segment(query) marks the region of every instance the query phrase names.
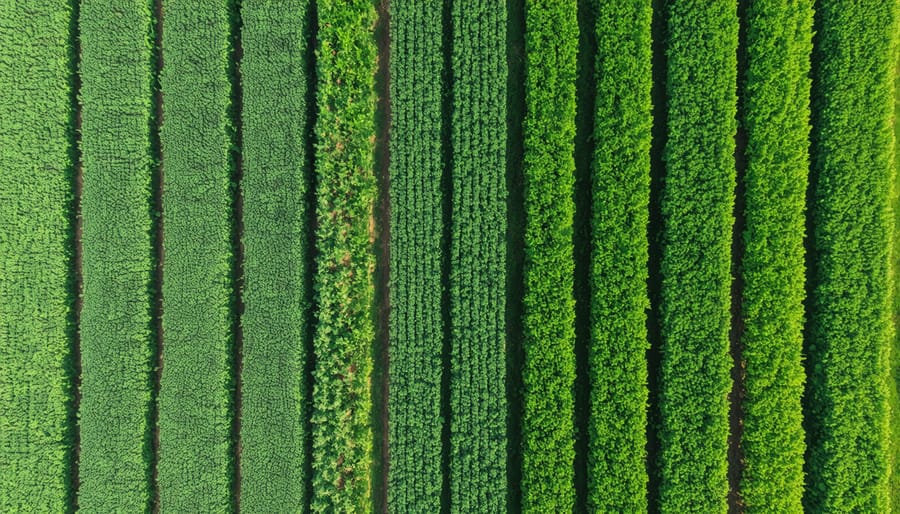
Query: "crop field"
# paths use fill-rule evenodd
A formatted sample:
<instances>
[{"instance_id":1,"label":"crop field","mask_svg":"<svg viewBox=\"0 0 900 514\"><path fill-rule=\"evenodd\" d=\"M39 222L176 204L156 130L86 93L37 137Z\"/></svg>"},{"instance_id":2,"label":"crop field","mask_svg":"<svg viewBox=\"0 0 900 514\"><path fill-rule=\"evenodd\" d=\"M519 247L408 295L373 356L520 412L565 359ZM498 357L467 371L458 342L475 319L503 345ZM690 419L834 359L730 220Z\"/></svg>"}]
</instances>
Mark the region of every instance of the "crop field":
<instances>
[{"instance_id":1,"label":"crop field","mask_svg":"<svg viewBox=\"0 0 900 514\"><path fill-rule=\"evenodd\" d=\"M0 0L0 512L291 513L606 513L900 512L900 26L900 0L433 0Z\"/></svg>"}]
</instances>

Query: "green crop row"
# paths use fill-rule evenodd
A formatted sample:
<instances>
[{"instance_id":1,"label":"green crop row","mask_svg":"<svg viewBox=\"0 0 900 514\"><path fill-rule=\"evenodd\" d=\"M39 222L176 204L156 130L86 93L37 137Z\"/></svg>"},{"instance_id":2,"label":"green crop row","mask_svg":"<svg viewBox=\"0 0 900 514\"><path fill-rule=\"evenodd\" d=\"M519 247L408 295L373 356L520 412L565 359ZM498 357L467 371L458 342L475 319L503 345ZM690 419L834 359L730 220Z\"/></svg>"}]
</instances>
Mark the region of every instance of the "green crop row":
<instances>
[{"instance_id":1,"label":"green crop row","mask_svg":"<svg viewBox=\"0 0 900 514\"><path fill-rule=\"evenodd\" d=\"M592 173L591 288L590 400L588 472L588 504L593 511L647 511L646 427L648 391L646 311L649 307L647 284L648 243L647 232L650 188L651 98L651 25L652 9L650 0L599 0L591 3L596 15L595 33L597 42L595 78L597 88Z\"/></svg>"},{"instance_id":2,"label":"green crop row","mask_svg":"<svg viewBox=\"0 0 900 514\"><path fill-rule=\"evenodd\" d=\"M506 162L506 115L507 85L506 36L507 18L506 3L493 0L474 0L470 2L451 2L452 40L452 114L451 118L452 178L450 279L451 353L450 404L451 435L450 454L451 512L497 512L505 510L507 493L506 360L505 312L506 308L506 235L507 213Z\"/></svg>"},{"instance_id":3,"label":"green crop row","mask_svg":"<svg viewBox=\"0 0 900 514\"><path fill-rule=\"evenodd\" d=\"M390 21L391 45L390 74L391 78L390 177L391 226L390 321L390 370L389 437L391 446L388 501L391 512L439 512L442 487L442 434L441 401L443 326L442 317L442 267L443 203L449 200L444 198L441 188L444 165L442 157L442 2L423 2L415 0L392 0Z\"/></svg>"},{"instance_id":4,"label":"green crop row","mask_svg":"<svg viewBox=\"0 0 900 514\"><path fill-rule=\"evenodd\" d=\"M523 401L521 425L522 474L521 478L522 512L571 512L575 502L574 479L574 383L575 379L574 330L574 274L573 241L574 201L575 71L578 40L577 4L575 0L527 3L525 14L525 66L524 169L525 249L523 315Z\"/></svg>"},{"instance_id":5,"label":"green crop row","mask_svg":"<svg viewBox=\"0 0 900 514\"><path fill-rule=\"evenodd\" d=\"M74 126L72 87L74 72L72 46L72 10L68 2L39 0L31 2L0 2L0 210L0 512L36 511L65 512L71 508L73 451L72 374L73 300L73 174Z\"/></svg>"},{"instance_id":6,"label":"green crop row","mask_svg":"<svg viewBox=\"0 0 900 514\"><path fill-rule=\"evenodd\" d=\"M665 512L725 512L727 508L727 458L732 359L729 354L731 254L735 177L736 89L738 26L736 3L720 0L705 2L677 0L667 3L668 21L666 44L668 117L665 153L666 172L662 203L663 226L661 312L662 346L660 408L660 509Z\"/></svg>"},{"instance_id":7,"label":"green crop row","mask_svg":"<svg viewBox=\"0 0 900 514\"><path fill-rule=\"evenodd\" d=\"M151 412L155 344L151 330L153 254L152 174L154 165L151 153L153 16L147 0L82 0L79 15L80 64L81 144L83 184L81 211L83 221L82 252L83 301L80 319L81 382L78 508L93 511L120 511L139 512L149 509L151 498L152 423Z\"/></svg>"},{"instance_id":8,"label":"green crop row","mask_svg":"<svg viewBox=\"0 0 900 514\"><path fill-rule=\"evenodd\" d=\"M227 0L197 0L190 2L166 2L163 29L163 65L161 83L165 103L160 136L164 171L163 343L162 352L163 363L159 396L159 432L158 485L162 511L222 512L232 510L232 419L233 273L232 210L233 194L231 152L233 129L229 114L232 85L229 79L231 10Z\"/></svg>"},{"instance_id":9,"label":"green crop row","mask_svg":"<svg viewBox=\"0 0 900 514\"><path fill-rule=\"evenodd\" d=\"M746 511L798 512L802 510L804 439L801 402L805 378L802 360L805 284L804 245L809 126L810 61L813 10L811 0L757 0L749 4L746 14L747 38L747 62L741 90L741 118L746 134L745 208L744 253L741 264L743 284L742 299L743 332L741 336L744 380L742 449L743 469L739 490Z\"/></svg>"},{"instance_id":10,"label":"green crop row","mask_svg":"<svg viewBox=\"0 0 900 514\"><path fill-rule=\"evenodd\" d=\"M812 182L810 207L813 224L811 290L807 367L809 371L806 418L808 438L806 509L817 512L885 512L889 510L888 425L887 386L889 374L888 353L890 341L888 248L890 243L889 202L893 152L892 117L894 59L898 10L897 2L860 3L847 0L823 0L817 3L817 25L813 63L812 112Z\"/></svg>"},{"instance_id":11,"label":"green crop row","mask_svg":"<svg viewBox=\"0 0 900 514\"><path fill-rule=\"evenodd\" d=\"M374 77L376 64L374 30L376 11L372 0L324 0L318 2L317 100L318 118L316 123L317 227L317 264L315 287L318 315L314 344L316 356L313 397L313 511L366 512L372 510L371 465L373 440L371 418L371 380L374 338L374 244L375 236L374 206L376 187L374 171L375 109Z\"/></svg>"},{"instance_id":12,"label":"green crop row","mask_svg":"<svg viewBox=\"0 0 900 514\"><path fill-rule=\"evenodd\" d=\"M307 370L311 296L308 241L312 207L307 199L310 186L309 156L310 126L308 113L309 75L309 0L279 1L243 0L241 4L243 56L240 65L242 86L243 226L243 313L241 318L243 341L241 444L241 510L291 512L302 510L307 502L309 416Z\"/></svg>"}]
</instances>

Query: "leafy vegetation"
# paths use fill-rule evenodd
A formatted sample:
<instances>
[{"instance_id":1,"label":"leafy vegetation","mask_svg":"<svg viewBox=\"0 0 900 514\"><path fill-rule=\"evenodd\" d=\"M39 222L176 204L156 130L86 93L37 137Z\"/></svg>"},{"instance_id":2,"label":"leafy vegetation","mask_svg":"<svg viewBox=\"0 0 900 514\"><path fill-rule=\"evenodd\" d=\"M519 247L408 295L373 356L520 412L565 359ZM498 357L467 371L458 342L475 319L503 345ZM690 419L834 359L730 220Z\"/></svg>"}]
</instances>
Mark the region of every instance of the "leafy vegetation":
<instances>
[{"instance_id":1,"label":"leafy vegetation","mask_svg":"<svg viewBox=\"0 0 900 514\"><path fill-rule=\"evenodd\" d=\"M747 511L798 512L802 510L804 438L801 403L805 377L802 361L805 284L804 243L808 162L810 67L813 10L811 0L773 1L759 0L749 4L747 12L747 64L741 92L741 117L746 133L745 208L744 253L741 264L743 284L742 313L744 331L741 337L744 373L743 430L740 445L743 456L743 473L740 484L740 495Z\"/></svg>"},{"instance_id":2,"label":"leafy vegetation","mask_svg":"<svg viewBox=\"0 0 900 514\"><path fill-rule=\"evenodd\" d=\"M888 425L887 387L890 332L888 250L890 242L889 202L893 152L892 125L893 80L898 4L893 2L862 5L844 0L823 0L817 3L817 25L813 63L812 140L813 182L811 204L813 259L809 326L807 410L808 453L806 463L809 482L803 505L810 511L850 511L883 512L889 510Z\"/></svg>"},{"instance_id":3,"label":"leafy vegetation","mask_svg":"<svg viewBox=\"0 0 900 514\"><path fill-rule=\"evenodd\" d=\"M310 187L308 146L311 137L307 100L311 83L308 73L309 45L308 0L272 2L245 0L241 3L243 56L241 61L242 99L243 214L244 276L242 328L243 340L241 444L241 509L253 512L272 511L289 512L302 510L307 503L309 415L307 369L311 297L308 242L312 207L307 200Z\"/></svg>"},{"instance_id":4,"label":"leafy vegetation","mask_svg":"<svg viewBox=\"0 0 900 514\"><path fill-rule=\"evenodd\" d=\"M526 112L523 125L524 143L525 244L523 318L524 341L523 384L523 412L521 424L522 466L522 511L527 512L570 512L574 505L574 386L575 376L574 335L574 281L573 238L574 200L575 70L578 35L576 0L527 4L525 37L526 51Z\"/></svg>"},{"instance_id":5,"label":"leafy vegetation","mask_svg":"<svg viewBox=\"0 0 900 514\"><path fill-rule=\"evenodd\" d=\"M450 260L451 376L450 511L455 512L497 512L505 509L507 492L506 361L505 329L506 289L506 221L507 207L506 170L506 29L507 19L505 3L485 0L451 3L452 40L452 86L451 147L453 152L451 186L452 191Z\"/></svg>"},{"instance_id":6,"label":"leafy vegetation","mask_svg":"<svg viewBox=\"0 0 900 514\"><path fill-rule=\"evenodd\" d=\"M646 311L649 307L647 288L648 270L648 206L650 194L651 90L651 2L644 0L601 0L595 2L597 53L595 75L597 91L593 140L595 144L592 169L591 294L591 327L590 364L591 408L589 421L588 504L590 509L603 512L618 510L636 512L647 511L646 429L648 389Z\"/></svg>"},{"instance_id":7,"label":"leafy vegetation","mask_svg":"<svg viewBox=\"0 0 900 514\"><path fill-rule=\"evenodd\" d=\"M728 487L727 460L731 358L729 354L732 213L735 182L736 85L738 26L735 2L696 2L678 0L668 3L667 62L668 135L665 150L666 174L662 201L663 227L661 324L663 337L660 406L660 510L667 512L726 512Z\"/></svg>"},{"instance_id":8,"label":"leafy vegetation","mask_svg":"<svg viewBox=\"0 0 900 514\"><path fill-rule=\"evenodd\" d=\"M155 343L151 329L153 254L151 233L153 220L151 187L154 163L151 153L153 16L147 1L83 0L79 14L81 57L80 67L81 141L83 188L81 200L83 301L80 318L80 342L82 373L79 416L80 442L78 505L87 511L120 511L139 512L149 509L151 498L152 435L151 418L152 389L154 385Z\"/></svg>"},{"instance_id":9,"label":"leafy vegetation","mask_svg":"<svg viewBox=\"0 0 900 514\"><path fill-rule=\"evenodd\" d=\"M163 363L159 396L159 435L158 482L161 510L219 512L232 509L232 392L233 300L232 209L233 195L231 152L233 129L229 115L231 90L229 75L231 13L227 2L205 0L193 2L166 2L163 28L164 58L161 81L164 98L164 118L160 134L164 164L164 256L163 299Z\"/></svg>"},{"instance_id":10,"label":"leafy vegetation","mask_svg":"<svg viewBox=\"0 0 900 514\"><path fill-rule=\"evenodd\" d=\"M0 242L0 435L0 512L27 511L65 512L71 503L73 448L72 398L73 394L71 346L74 329L72 314L74 295L72 268L73 246L73 174L74 124L72 90L71 8L65 2L38 0L29 3L0 2L0 120Z\"/></svg>"},{"instance_id":11,"label":"leafy vegetation","mask_svg":"<svg viewBox=\"0 0 900 514\"><path fill-rule=\"evenodd\" d=\"M312 419L313 437L314 494L312 506L314 511L363 512L372 510L370 474L373 442L371 420L371 378L374 337L374 205L376 186L374 175L375 105L374 78L376 63L376 49L373 31L376 15L372 0L324 0L318 2L319 30L317 38L318 119L316 124L317 226L317 266L315 285L318 314L314 343L316 361Z\"/></svg>"},{"instance_id":12,"label":"leafy vegetation","mask_svg":"<svg viewBox=\"0 0 900 514\"><path fill-rule=\"evenodd\" d=\"M390 342L390 370L389 437L391 444L388 499L390 512L439 512L442 488L442 435L441 400L443 335L442 306L442 246L444 197L441 189L444 166L442 155L442 3L411 0L392 0L391 5L391 54L390 201L391 205Z\"/></svg>"}]
</instances>

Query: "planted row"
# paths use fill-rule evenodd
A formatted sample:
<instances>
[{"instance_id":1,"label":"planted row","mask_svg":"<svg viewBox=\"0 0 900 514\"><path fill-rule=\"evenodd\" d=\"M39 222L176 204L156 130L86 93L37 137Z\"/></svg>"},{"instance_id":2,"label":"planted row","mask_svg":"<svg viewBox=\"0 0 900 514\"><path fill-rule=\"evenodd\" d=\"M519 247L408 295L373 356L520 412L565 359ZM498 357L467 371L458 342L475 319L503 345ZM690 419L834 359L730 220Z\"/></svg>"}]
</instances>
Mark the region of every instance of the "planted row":
<instances>
[{"instance_id":1,"label":"planted row","mask_svg":"<svg viewBox=\"0 0 900 514\"><path fill-rule=\"evenodd\" d=\"M729 392L732 386L729 349L732 227L735 178L736 87L738 27L735 3L723 1L699 2L677 0L667 3L667 139L665 149L665 185L662 196L661 325L663 337L659 405L661 417L659 474L660 478L659 509L665 512L725 512L727 508L728 480Z\"/></svg>"},{"instance_id":2,"label":"planted row","mask_svg":"<svg viewBox=\"0 0 900 514\"><path fill-rule=\"evenodd\" d=\"M809 511L885 511L889 509L888 413L887 398L890 335L888 250L891 235L888 211L893 160L892 110L898 5L894 2L861 5L847 0L824 0L817 3L817 24L813 64L812 111L812 180L810 204L812 252L811 291L807 357L808 379L806 413L809 447L806 467L808 487L803 501Z\"/></svg>"},{"instance_id":3,"label":"planted row","mask_svg":"<svg viewBox=\"0 0 900 514\"><path fill-rule=\"evenodd\" d=\"M73 103L74 52L72 46L72 10L67 2L39 0L32 2L0 2L0 120L0 278L0 470L0 512L35 511L66 512L73 503L74 419L72 404L74 389L73 357L75 292L73 276L74 232L74 151L75 121Z\"/></svg>"},{"instance_id":4,"label":"planted row","mask_svg":"<svg viewBox=\"0 0 900 514\"><path fill-rule=\"evenodd\" d=\"M318 110L316 137L317 216L315 295L318 313L314 339L315 361L312 420L313 438L313 487L312 510L317 511L363 512L372 510L371 486L372 436L371 412L372 400L370 379L373 365L374 325L374 258L373 245L375 238L374 206L376 187L374 172L375 108L374 78L376 63L376 49L373 28L377 17L372 0L326 0L318 2L317 98Z\"/></svg>"},{"instance_id":5,"label":"planted row","mask_svg":"<svg viewBox=\"0 0 900 514\"><path fill-rule=\"evenodd\" d=\"M83 0L79 11L81 135L83 190L81 199L83 300L80 318L81 398L79 413L80 450L78 508L94 511L145 511L151 503L152 407L156 345L152 328L154 259L153 252L153 175L155 164L151 149L151 131L155 131L152 100L153 76L153 16L147 1Z\"/></svg>"}]
</instances>

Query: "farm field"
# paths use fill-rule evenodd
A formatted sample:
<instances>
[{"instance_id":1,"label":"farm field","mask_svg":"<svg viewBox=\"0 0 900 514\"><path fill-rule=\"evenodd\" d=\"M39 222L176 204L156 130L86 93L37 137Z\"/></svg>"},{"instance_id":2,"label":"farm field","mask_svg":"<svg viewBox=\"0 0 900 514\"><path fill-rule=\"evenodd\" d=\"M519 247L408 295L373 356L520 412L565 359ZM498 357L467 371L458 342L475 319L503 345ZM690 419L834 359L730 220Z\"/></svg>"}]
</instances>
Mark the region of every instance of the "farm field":
<instances>
[{"instance_id":1,"label":"farm field","mask_svg":"<svg viewBox=\"0 0 900 514\"><path fill-rule=\"evenodd\" d=\"M32 2L0 1L0 512L373 512L513 513L588 512L900 512L900 1L804 0L504 0L282 0L41 0Z\"/></svg>"}]
</instances>

